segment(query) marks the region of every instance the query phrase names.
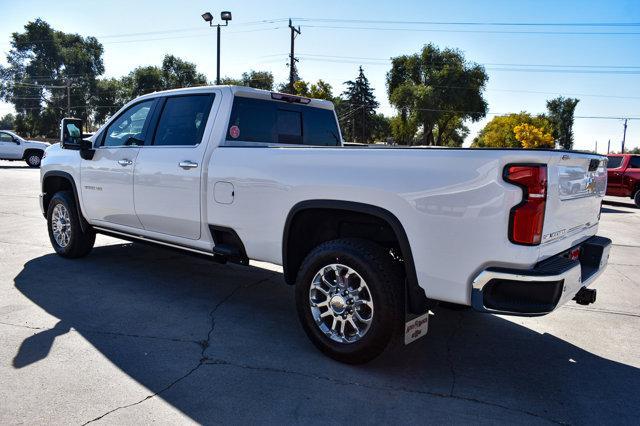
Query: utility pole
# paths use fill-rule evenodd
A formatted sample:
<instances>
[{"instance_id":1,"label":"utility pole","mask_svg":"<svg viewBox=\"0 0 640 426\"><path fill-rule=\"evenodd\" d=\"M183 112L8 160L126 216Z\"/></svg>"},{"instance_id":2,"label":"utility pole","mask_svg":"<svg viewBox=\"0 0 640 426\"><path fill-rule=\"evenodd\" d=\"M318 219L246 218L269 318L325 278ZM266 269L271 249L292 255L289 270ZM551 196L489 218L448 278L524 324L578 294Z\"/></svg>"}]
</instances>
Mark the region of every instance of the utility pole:
<instances>
[{"instance_id":1,"label":"utility pole","mask_svg":"<svg viewBox=\"0 0 640 426\"><path fill-rule=\"evenodd\" d=\"M289 62L290 67L289 86L290 93L294 94L294 81L296 73L295 70L295 63L299 61L295 58L294 51L294 42L296 35L301 34L300 27L296 28L292 25L292 21L293 20L289 19L289 27L291 32L290 39L290 58Z\"/></svg>"},{"instance_id":2,"label":"utility pole","mask_svg":"<svg viewBox=\"0 0 640 426\"><path fill-rule=\"evenodd\" d=\"M607 154L611 153L610 152L610 138L608 141L607 150Z\"/></svg>"},{"instance_id":3,"label":"utility pole","mask_svg":"<svg viewBox=\"0 0 640 426\"><path fill-rule=\"evenodd\" d=\"M621 153L624 154L625 150L626 131L627 129L627 119L625 119L624 122L624 127L622 144L622 148Z\"/></svg>"},{"instance_id":4,"label":"utility pole","mask_svg":"<svg viewBox=\"0 0 640 426\"><path fill-rule=\"evenodd\" d=\"M595 144L595 152L597 155L598 151L598 143L596 139Z\"/></svg>"},{"instance_id":5,"label":"utility pole","mask_svg":"<svg viewBox=\"0 0 640 426\"><path fill-rule=\"evenodd\" d=\"M67 105L66 111L67 115L67 117L70 117L71 113L70 114L71 104L71 96L70 92L71 86L71 81L69 78L66 83Z\"/></svg>"}]
</instances>

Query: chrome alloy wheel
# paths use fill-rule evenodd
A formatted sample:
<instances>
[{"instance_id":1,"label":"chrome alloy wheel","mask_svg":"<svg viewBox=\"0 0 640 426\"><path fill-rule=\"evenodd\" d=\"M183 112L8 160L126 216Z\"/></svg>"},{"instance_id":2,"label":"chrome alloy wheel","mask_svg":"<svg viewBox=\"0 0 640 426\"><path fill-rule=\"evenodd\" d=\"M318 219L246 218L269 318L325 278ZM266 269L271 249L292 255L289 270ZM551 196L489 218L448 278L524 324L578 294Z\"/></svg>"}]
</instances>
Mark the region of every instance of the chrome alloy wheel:
<instances>
[{"instance_id":1,"label":"chrome alloy wheel","mask_svg":"<svg viewBox=\"0 0 640 426\"><path fill-rule=\"evenodd\" d=\"M325 266L316 273L310 285L309 300L312 315L317 325L324 334L333 340L340 343L353 343L359 341L369 330L374 314L374 307L371 293L365 281L356 271L349 267L341 264L331 264Z\"/></svg>"},{"instance_id":2,"label":"chrome alloy wheel","mask_svg":"<svg viewBox=\"0 0 640 426\"><path fill-rule=\"evenodd\" d=\"M55 240L58 245L63 248L69 244L71 235L71 224L68 209L62 204L57 204L54 208L52 213L51 222L52 232Z\"/></svg>"}]
</instances>

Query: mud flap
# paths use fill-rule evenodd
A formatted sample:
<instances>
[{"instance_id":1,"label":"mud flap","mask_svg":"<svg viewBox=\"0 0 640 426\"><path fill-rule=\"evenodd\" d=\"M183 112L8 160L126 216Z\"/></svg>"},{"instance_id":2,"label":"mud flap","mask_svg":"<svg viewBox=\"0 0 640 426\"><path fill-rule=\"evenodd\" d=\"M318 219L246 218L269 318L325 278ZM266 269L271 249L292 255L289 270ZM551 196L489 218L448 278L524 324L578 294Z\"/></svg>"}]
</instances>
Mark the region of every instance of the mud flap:
<instances>
[{"instance_id":1,"label":"mud flap","mask_svg":"<svg viewBox=\"0 0 640 426\"><path fill-rule=\"evenodd\" d=\"M404 340L404 344L407 345L424 336L427 334L428 328L429 315L430 311L418 316L405 322Z\"/></svg>"}]
</instances>

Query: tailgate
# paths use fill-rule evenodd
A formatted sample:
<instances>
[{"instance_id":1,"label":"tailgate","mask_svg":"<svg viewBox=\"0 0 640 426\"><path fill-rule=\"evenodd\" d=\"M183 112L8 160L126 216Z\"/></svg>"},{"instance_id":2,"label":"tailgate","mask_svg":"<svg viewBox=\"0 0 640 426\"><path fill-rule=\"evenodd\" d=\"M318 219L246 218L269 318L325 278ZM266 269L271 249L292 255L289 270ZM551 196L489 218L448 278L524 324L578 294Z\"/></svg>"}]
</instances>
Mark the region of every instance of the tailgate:
<instances>
[{"instance_id":1,"label":"tailgate","mask_svg":"<svg viewBox=\"0 0 640 426\"><path fill-rule=\"evenodd\" d=\"M548 165L548 190L540 257L546 257L556 254L560 250L570 247L595 234L600 215L601 203L606 191L607 177L606 163L603 156L577 153L568 153L558 152L551 156ZM559 243L564 240L564 244Z\"/></svg>"}]
</instances>

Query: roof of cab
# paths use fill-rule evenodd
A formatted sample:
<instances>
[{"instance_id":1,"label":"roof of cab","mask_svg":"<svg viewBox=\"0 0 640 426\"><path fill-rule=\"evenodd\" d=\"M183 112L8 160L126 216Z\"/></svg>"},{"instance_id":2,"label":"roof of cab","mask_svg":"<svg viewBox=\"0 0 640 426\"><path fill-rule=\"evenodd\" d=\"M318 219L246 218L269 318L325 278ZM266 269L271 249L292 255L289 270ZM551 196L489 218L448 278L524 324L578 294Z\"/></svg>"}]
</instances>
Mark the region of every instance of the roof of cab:
<instances>
[{"instance_id":1,"label":"roof of cab","mask_svg":"<svg viewBox=\"0 0 640 426\"><path fill-rule=\"evenodd\" d=\"M205 92L209 91L212 89L229 89L234 96L239 96L257 99L272 100L272 93L279 93L270 91L243 86L222 85L214 86L202 86L181 88L155 92L139 97L139 99L143 98L152 97L165 94L181 94ZM329 109L333 110L334 106L332 102L325 100L297 96L295 97L310 99L309 104L301 104L320 108ZM287 95L291 97L295 95ZM287 101L279 101L283 103Z\"/></svg>"}]
</instances>

